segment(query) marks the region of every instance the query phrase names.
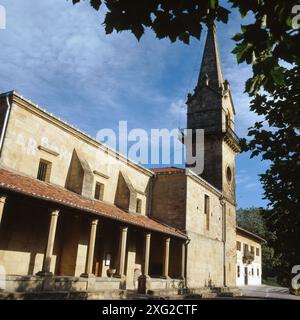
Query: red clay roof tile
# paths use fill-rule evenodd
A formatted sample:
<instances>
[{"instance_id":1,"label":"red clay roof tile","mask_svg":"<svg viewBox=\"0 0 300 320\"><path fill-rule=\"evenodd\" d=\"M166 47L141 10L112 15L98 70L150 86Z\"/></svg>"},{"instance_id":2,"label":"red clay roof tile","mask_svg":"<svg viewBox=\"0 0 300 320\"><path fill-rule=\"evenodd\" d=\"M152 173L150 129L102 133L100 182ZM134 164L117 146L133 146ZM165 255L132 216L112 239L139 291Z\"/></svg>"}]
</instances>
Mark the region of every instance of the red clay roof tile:
<instances>
[{"instance_id":1,"label":"red clay roof tile","mask_svg":"<svg viewBox=\"0 0 300 320\"><path fill-rule=\"evenodd\" d=\"M185 169L184 168L172 167L162 167L158 168L151 168L149 169L155 173L185 173Z\"/></svg>"},{"instance_id":2,"label":"red clay roof tile","mask_svg":"<svg viewBox=\"0 0 300 320\"><path fill-rule=\"evenodd\" d=\"M122 222L126 223L173 236L185 239L188 237L185 234L171 227L162 224L146 216L140 214L128 213L115 206L99 201L85 198L77 194L58 186L19 174L0 168L0 188L47 201L82 210L82 211L95 214Z\"/></svg>"}]
</instances>

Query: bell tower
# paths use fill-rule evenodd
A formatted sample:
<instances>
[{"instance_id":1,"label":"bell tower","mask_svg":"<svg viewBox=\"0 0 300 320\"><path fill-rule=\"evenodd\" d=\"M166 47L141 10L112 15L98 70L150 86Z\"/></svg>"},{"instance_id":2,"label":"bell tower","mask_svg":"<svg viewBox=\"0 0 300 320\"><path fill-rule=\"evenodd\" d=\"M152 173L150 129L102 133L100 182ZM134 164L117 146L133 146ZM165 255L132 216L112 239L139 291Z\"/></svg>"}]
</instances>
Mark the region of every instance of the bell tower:
<instances>
[{"instance_id":1,"label":"bell tower","mask_svg":"<svg viewBox=\"0 0 300 320\"><path fill-rule=\"evenodd\" d=\"M235 203L235 155L240 152L239 140L234 131L234 124L235 110L230 89L229 82L223 78L217 38L216 26L213 23L208 26L208 32L199 76L197 84L193 94L189 94L187 104L188 108L187 119L187 128L195 130L200 129L204 129L204 171L200 176L218 189L223 192L227 199Z\"/></svg>"}]
</instances>

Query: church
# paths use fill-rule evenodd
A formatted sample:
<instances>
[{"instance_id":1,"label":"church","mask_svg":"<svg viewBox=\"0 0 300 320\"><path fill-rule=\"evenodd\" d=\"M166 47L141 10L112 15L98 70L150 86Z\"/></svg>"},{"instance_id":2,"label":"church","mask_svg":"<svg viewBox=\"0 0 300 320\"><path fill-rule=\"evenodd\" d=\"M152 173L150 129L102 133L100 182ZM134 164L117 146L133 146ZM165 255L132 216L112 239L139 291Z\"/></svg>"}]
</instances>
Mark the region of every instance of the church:
<instances>
[{"instance_id":1,"label":"church","mask_svg":"<svg viewBox=\"0 0 300 320\"><path fill-rule=\"evenodd\" d=\"M0 94L0 261L3 292L64 292L92 294L109 298L109 293L122 294L128 290L145 293L169 290L189 289L198 292L207 288L236 288L236 207L235 184L235 155L241 151L234 127L235 110L228 81L223 78L215 25L209 25L199 78L193 93L188 96L187 129L204 129L204 171L200 176L194 173L192 167L184 169L175 167L148 169L133 162L41 108L14 91Z\"/></svg>"}]
</instances>

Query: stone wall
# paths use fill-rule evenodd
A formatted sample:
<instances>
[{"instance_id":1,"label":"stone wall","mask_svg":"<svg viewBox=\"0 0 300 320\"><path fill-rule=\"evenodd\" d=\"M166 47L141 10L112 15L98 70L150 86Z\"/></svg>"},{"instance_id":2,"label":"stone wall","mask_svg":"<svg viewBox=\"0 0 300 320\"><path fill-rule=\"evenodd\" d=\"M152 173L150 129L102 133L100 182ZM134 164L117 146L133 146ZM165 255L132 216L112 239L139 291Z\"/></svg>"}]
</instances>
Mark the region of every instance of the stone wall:
<instances>
[{"instance_id":1,"label":"stone wall","mask_svg":"<svg viewBox=\"0 0 300 320\"><path fill-rule=\"evenodd\" d=\"M223 192L227 199L231 200L231 204L236 202L235 189L235 154L230 147L230 146L225 143L223 143L222 150L223 157L222 166L223 166L222 171L222 188ZM231 171L231 180L228 180L227 173L227 168L229 167Z\"/></svg>"},{"instance_id":2,"label":"stone wall","mask_svg":"<svg viewBox=\"0 0 300 320\"><path fill-rule=\"evenodd\" d=\"M49 214L46 210L42 210L38 207L26 202L26 206L21 200L17 202L11 198L7 200L4 211L0 228L1 228L0 237L0 261L8 274L27 275L32 275L42 270L42 266L45 248L47 240L49 225ZM54 254L51 263L51 271L54 272L56 264L57 255L59 251L59 247L56 245L54 249Z\"/></svg>"},{"instance_id":3,"label":"stone wall","mask_svg":"<svg viewBox=\"0 0 300 320\"><path fill-rule=\"evenodd\" d=\"M133 230L133 231L129 233L128 237L127 248L126 253L127 251L126 272L126 288L129 289L137 289L137 274L141 274L142 270L142 256L141 258L142 253L141 250L137 250L137 240L140 239L137 232Z\"/></svg>"},{"instance_id":4,"label":"stone wall","mask_svg":"<svg viewBox=\"0 0 300 320\"><path fill-rule=\"evenodd\" d=\"M90 138L76 131L70 127L24 101L15 97L12 105L12 109L5 138L1 160L1 165L36 178L40 159L43 159L52 163L50 182L63 187L68 186L68 176L73 152L76 151L86 163L94 175L91 177L85 177L81 183L72 183L77 186L75 192L84 192L84 195L93 197L95 189L96 182L104 184L104 201L114 204L120 171L125 172L135 189L139 192L138 196L142 201L142 214L146 215L147 201L147 195L149 180L152 174L148 171L139 166L132 164L116 154ZM82 168L82 162L78 161L78 166Z\"/></svg>"},{"instance_id":5,"label":"stone wall","mask_svg":"<svg viewBox=\"0 0 300 320\"><path fill-rule=\"evenodd\" d=\"M181 259L182 251L182 242L179 241L175 239L171 239L170 244L170 248L169 267L169 276L173 279L179 279L181 275L181 265L182 257Z\"/></svg>"},{"instance_id":6,"label":"stone wall","mask_svg":"<svg viewBox=\"0 0 300 320\"><path fill-rule=\"evenodd\" d=\"M79 276L85 272L86 261L87 257L89 236L90 229L89 220L84 217L68 214L61 212L58 223L59 228L58 229L56 239L56 243L60 244L61 249L59 257L59 263L57 267L56 274L66 276Z\"/></svg>"},{"instance_id":7,"label":"stone wall","mask_svg":"<svg viewBox=\"0 0 300 320\"><path fill-rule=\"evenodd\" d=\"M186 221L186 230L220 241L222 241L222 209L220 203L220 194L213 192L206 188L195 178L189 176L187 179L187 195L186 210L187 214ZM209 196L209 210L209 217L205 214L204 207L204 203L205 195ZM207 228L207 219L209 219L209 228Z\"/></svg>"},{"instance_id":8,"label":"stone wall","mask_svg":"<svg viewBox=\"0 0 300 320\"><path fill-rule=\"evenodd\" d=\"M187 177L187 222L186 227L190 241L188 248L187 277L189 287L202 287L211 285L216 286L223 286L224 246L222 239L222 208L220 202L220 194L211 191L203 186L195 177ZM207 228L207 215L204 211L204 202L205 195L209 196L210 207L209 214L209 228Z\"/></svg>"},{"instance_id":9,"label":"stone wall","mask_svg":"<svg viewBox=\"0 0 300 320\"><path fill-rule=\"evenodd\" d=\"M152 205L151 216L169 225L181 230L185 230L185 224L186 192L186 178L185 174L161 174L156 176L153 183L152 200Z\"/></svg>"},{"instance_id":10,"label":"stone wall","mask_svg":"<svg viewBox=\"0 0 300 320\"><path fill-rule=\"evenodd\" d=\"M227 201L225 206L226 214L226 285L231 287L236 285L236 270L235 266L236 262L236 210L235 206L234 206L228 202Z\"/></svg>"},{"instance_id":11,"label":"stone wall","mask_svg":"<svg viewBox=\"0 0 300 320\"><path fill-rule=\"evenodd\" d=\"M220 132L222 124L222 115L221 108L222 100L221 96L211 89L207 87L203 87L201 91L197 93L189 103L188 106L188 128L193 129L203 129L207 133L212 133Z\"/></svg>"},{"instance_id":12,"label":"stone wall","mask_svg":"<svg viewBox=\"0 0 300 320\"><path fill-rule=\"evenodd\" d=\"M187 282L189 288L197 288L201 287L210 286L222 287L224 283L223 282L223 250L224 246L223 242L202 235L198 233L188 232L188 235L191 241L188 247L187 274Z\"/></svg>"}]
</instances>

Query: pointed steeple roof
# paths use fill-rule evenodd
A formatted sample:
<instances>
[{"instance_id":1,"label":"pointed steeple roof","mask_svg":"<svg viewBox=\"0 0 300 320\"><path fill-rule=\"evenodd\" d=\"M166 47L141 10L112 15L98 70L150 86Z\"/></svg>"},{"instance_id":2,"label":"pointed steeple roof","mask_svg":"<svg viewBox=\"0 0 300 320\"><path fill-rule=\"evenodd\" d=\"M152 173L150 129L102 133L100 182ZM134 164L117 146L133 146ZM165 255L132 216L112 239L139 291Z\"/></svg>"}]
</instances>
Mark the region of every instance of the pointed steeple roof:
<instances>
[{"instance_id":1,"label":"pointed steeple roof","mask_svg":"<svg viewBox=\"0 0 300 320\"><path fill-rule=\"evenodd\" d=\"M198 86L199 88L204 81L211 87L217 90L222 87L224 81L222 72L220 56L218 45L216 27L215 23L208 24L208 32L205 46L203 56L202 63L198 80Z\"/></svg>"}]
</instances>

